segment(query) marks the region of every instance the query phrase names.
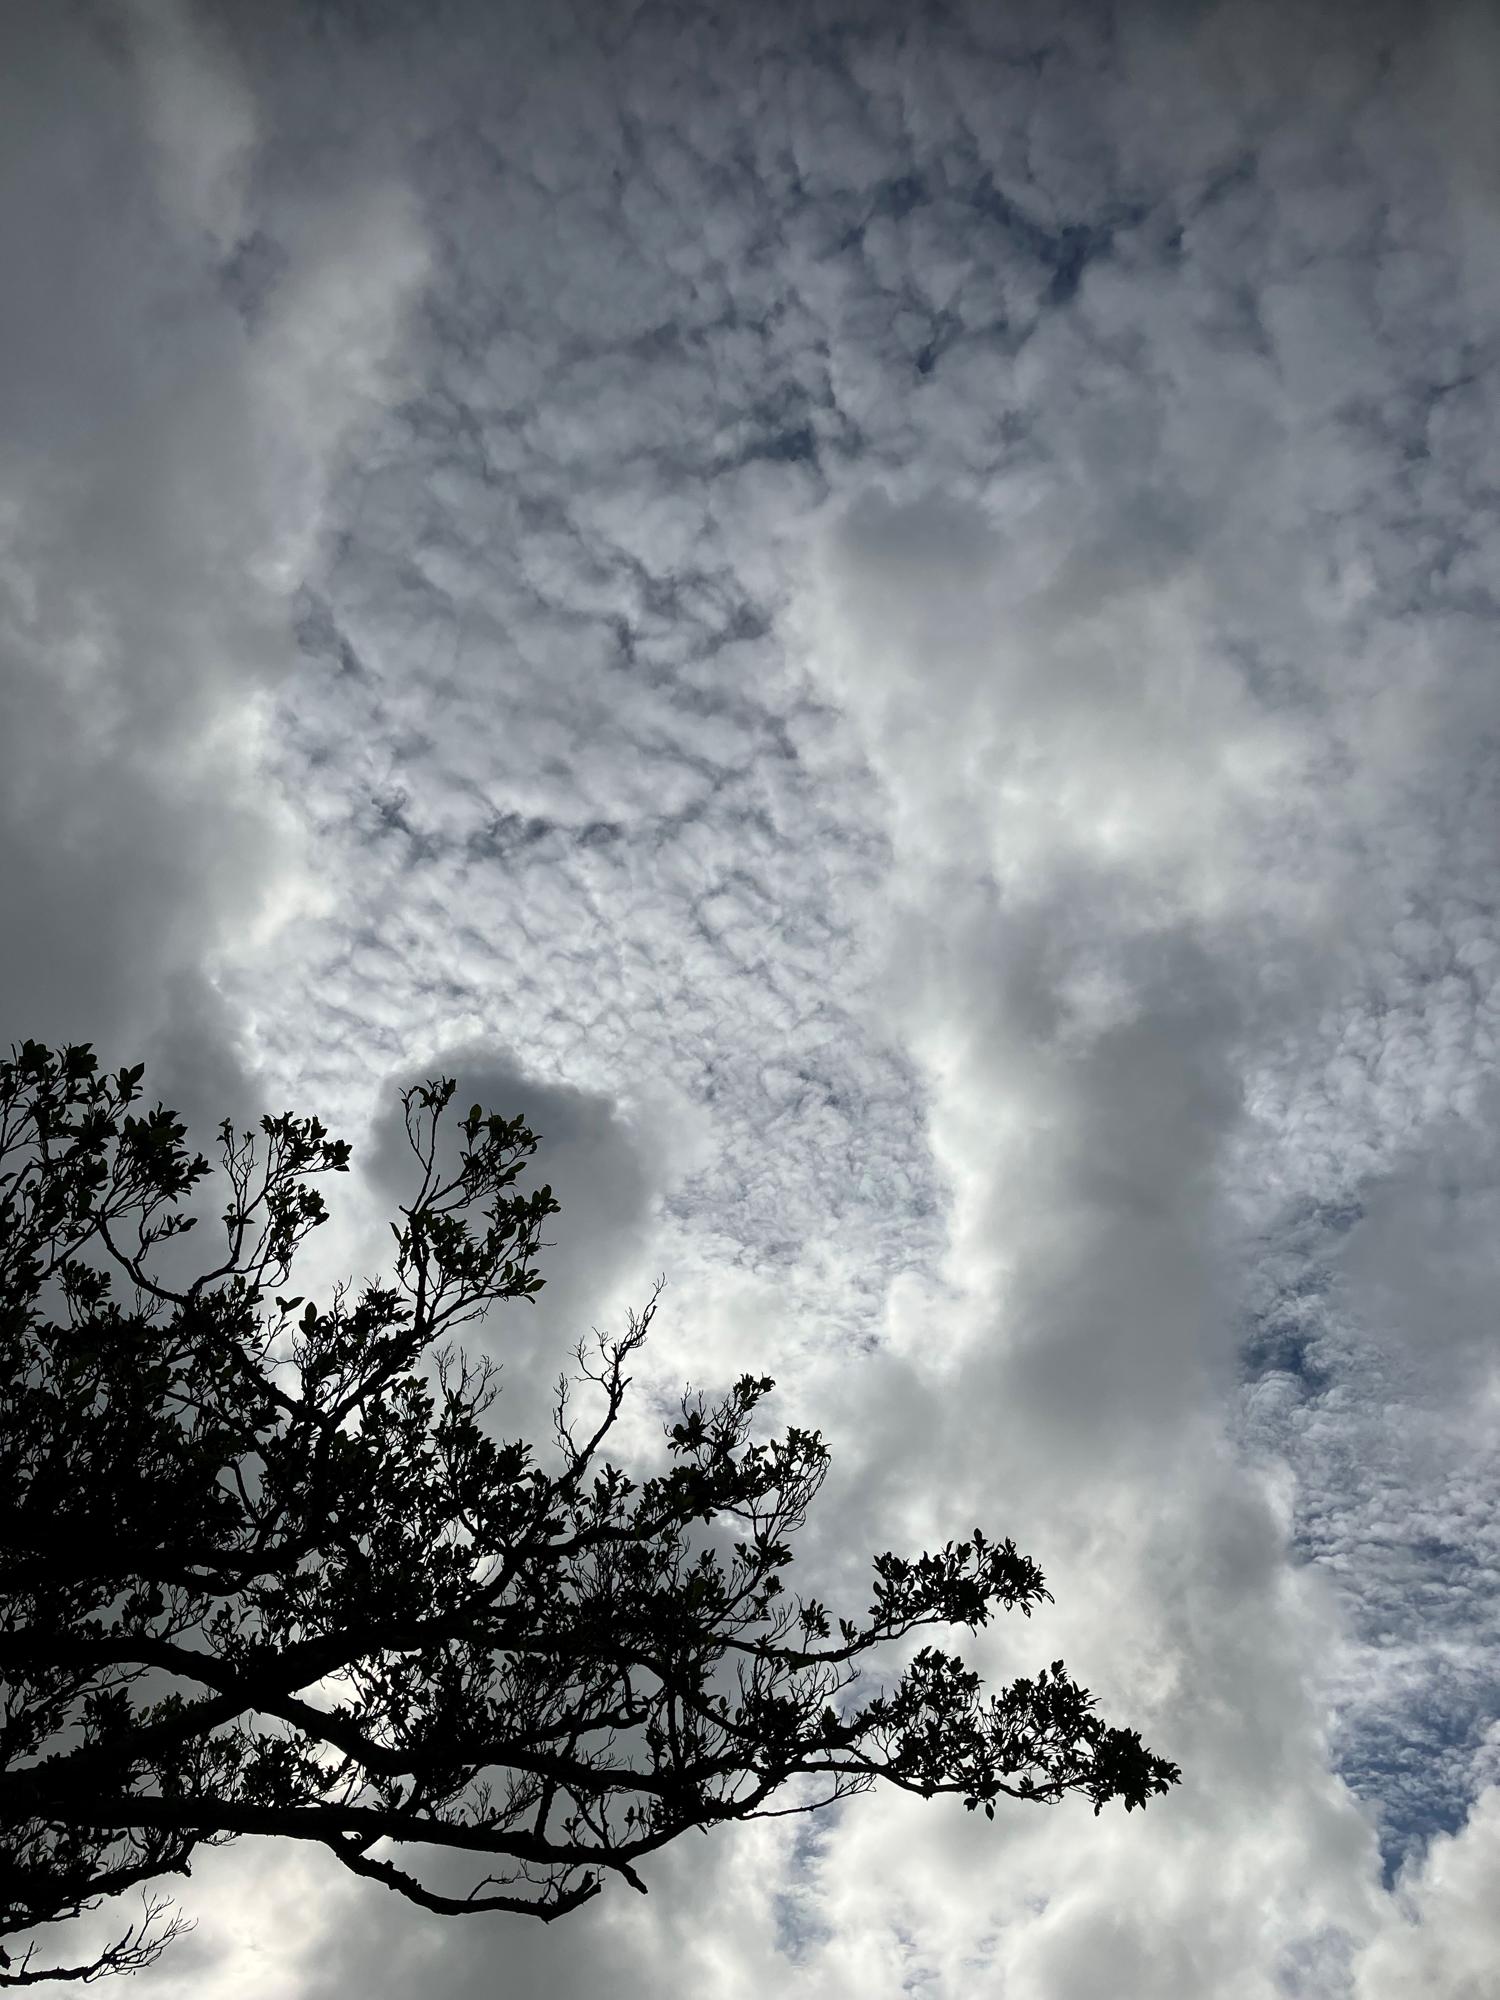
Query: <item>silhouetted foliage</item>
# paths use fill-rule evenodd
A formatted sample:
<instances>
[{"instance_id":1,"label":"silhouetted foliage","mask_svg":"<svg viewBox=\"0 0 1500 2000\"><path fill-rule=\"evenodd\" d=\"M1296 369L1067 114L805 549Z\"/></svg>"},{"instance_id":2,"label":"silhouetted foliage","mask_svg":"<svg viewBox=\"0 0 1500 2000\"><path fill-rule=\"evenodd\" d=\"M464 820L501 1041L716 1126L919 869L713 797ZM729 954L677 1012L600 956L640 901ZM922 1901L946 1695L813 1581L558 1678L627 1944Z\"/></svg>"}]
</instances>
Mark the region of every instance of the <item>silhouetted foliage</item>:
<instances>
[{"instance_id":1,"label":"silhouetted foliage","mask_svg":"<svg viewBox=\"0 0 1500 2000\"><path fill-rule=\"evenodd\" d=\"M158 1247L193 1227L181 1204L211 1171L169 1110L138 1111L141 1068L101 1074L89 1048L26 1045L0 1066L0 1672L0 1936L80 1915L101 1897L187 1871L194 1849L252 1832L321 1844L349 1868L436 1912L514 1911L552 1920L590 1900L612 1874L643 1890L638 1864L687 1829L824 1804L883 1781L924 1796L950 1792L992 1816L998 1798L1146 1802L1179 1776L1131 1731L1107 1727L1059 1662L989 1698L957 1658L925 1646L896 1681L855 1692L863 1657L925 1626L982 1626L997 1607L1028 1612L1046 1594L1040 1572L1010 1544L975 1534L915 1560L879 1555L868 1610L845 1620L783 1588L791 1541L824 1477L827 1452L815 1431L753 1442L755 1411L772 1382L745 1375L717 1402L689 1395L669 1431L667 1469L636 1484L601 1457L657 1300L620 1335L578 1350L593 1414L578 1422L564 1381L548 1451L500 1440L487 1419L498 1384L448 1342L494 1302L534 1296L539 1235L556 1202L515 1186L538 1141L520 1120L468 1111L455 1172L439 1164L439 1123L455 1087L440 1079L404 1095L418 1187L397 1225L394 1279L317 1303L286 1294L297 1248L326 1215L312 1178L346 1170L350 1150L313 1119L264 1118L259 1138L220 1128L228 1200L224 1254L191 1283L167 1283ZM65 1967L0 1953L0 1985L94 1976L147 1963L182 1925L154 1895L141 1922L88 1962ZM474 1855L480 1880L466 1895L445 1894L405 1864L413 1846Z\"/></svg>"}]
</instances>

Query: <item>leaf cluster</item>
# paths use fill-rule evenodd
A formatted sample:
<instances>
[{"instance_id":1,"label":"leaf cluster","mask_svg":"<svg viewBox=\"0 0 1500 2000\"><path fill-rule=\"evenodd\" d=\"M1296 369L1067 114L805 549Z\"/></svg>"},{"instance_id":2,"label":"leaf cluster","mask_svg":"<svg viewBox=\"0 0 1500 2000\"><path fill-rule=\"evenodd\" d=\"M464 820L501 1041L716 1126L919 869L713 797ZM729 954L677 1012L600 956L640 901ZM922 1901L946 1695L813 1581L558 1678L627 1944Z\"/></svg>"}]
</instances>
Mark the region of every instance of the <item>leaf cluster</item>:
<instances>
[{"instance_id":1,"label":"leaf cluster","mask_svg":"<svg viewBox=\"0 0 1500 2000\"><path fill-rule=\"evenodd\" d=\"M785 1587L793 1544L828 1469L818 1432L755 1433L770 1379L744 1375L721 1397L684 1396L656 1473L635 1481L606 1455L658 1297L618 1337L596 1336L559 1387L545 1450L497 1430L495 1369L456 1346L454 1332L499 1302L531 1300L552 1190L519 1186L538 1142L523 1122L472 1109L458 1121L458 1165L443 1165L438 1137L455 1085L437 1078L404 1096L418 1185L396 1223L393 1276L314 1301L287 1289L299 1247L326 1216L316 1179L347 1170L350 1150L313 1119L264 1118L258 1135L220 1128L223 1252L187 1285L166 1283L152 1253L193 1225L181 1206L211 1170L169 1110L138 1110L141 1068L101 1073L90 1050L23 1044L0 1069L0 1548L0 1937L17 1936L189 1867L195 1849L249 1833L307 1841L428 1910L564 1916L617 1877L643 1891L642 1862L690 1828L820 1806L883 1782L923 1796L951 1793L992 1816L999 1797L1143 1804L1179 1775L1131 1732L1107 1727L1059 1663L988 1698L959 1658L924 1643L895 1682L861 1677L868 1658L930 1628L974 1628L1047 1598L1041 1572L1011 1544L974 1535L913 1559L879 1555L864 1613L839 1618ZM0 1987L146 1964L182 1923L154 1896L143 1922L84 1964L46 1967L0 1954ZM476 1879L460 1892L411 1855L472 1856Z\"/></svg>"}]
</instances>

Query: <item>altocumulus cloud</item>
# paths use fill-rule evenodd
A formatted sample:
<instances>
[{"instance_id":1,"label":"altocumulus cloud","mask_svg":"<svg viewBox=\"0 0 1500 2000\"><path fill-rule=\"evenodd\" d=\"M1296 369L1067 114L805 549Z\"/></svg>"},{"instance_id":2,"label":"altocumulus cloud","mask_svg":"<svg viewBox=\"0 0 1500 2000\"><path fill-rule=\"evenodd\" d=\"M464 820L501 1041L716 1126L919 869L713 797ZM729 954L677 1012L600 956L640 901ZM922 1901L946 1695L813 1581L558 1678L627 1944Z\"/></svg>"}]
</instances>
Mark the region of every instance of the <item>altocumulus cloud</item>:
<instances>
[{"instance_id":1,"label":"altocumulus cloud","mask_svg":"<svg viewBox=\"0 0 1500 2000\"><path fill-rule=\"evenodd\" d=\"M662 1859L649 1901L607 1899L556 1934L431 1923L331 1884L312 1862L229 1849L192 1886L203 1928L145 1979L151 1991L526 1993L848 1994L1478 1996L1494 1990L1496 1819L1496 1010L1495 373L1500 167L1486 89L1500 41L1487 10L1235 5L660 7L142 5L25 14L8 74L0 226L19 285L0 336L6 817L7 1025L152 1056L162 1089L211 1115L271 1096L366 1137L364 1198L328 1255L375 1259L396 1174L394 1091L443 1067L555 1141L538 1162L563 1197L551 1293L522 1326L487 1329L526 1412L576 1336L670 1276L635 1440L675 1384L767 1368L786 1416L825 1425L837 1455L806 1559L829 1593L862 1591L858 1552L993 1523L1041 1560L1059 1601L1034 1627L988 1634L973 1656L996 1675L1060 1654L1187 1773L1145 1821L1016 1811L994 1825L874 1799L809 1835L772 1822Z\"/></svg>"}]
</instances>

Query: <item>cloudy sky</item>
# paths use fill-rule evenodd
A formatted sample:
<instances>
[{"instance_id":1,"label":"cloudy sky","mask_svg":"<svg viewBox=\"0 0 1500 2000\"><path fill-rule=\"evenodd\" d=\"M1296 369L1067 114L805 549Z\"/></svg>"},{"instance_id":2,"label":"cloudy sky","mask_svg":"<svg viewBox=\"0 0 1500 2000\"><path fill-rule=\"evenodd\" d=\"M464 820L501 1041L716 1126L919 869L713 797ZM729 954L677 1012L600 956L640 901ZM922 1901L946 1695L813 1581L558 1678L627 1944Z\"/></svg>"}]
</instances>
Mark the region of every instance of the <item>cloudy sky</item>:
<instances>
[{"instance_id":1,"label":"cloudy sky","mask_svg":"<svg viewBox=\"0 0 1500 2000\"><path fill-rule=\"evenodd\" d=\"M363 1161L323 1254L372 1269L401 1170L390 1122L397 1087L439 1069L538 1128L563 1209L538 1312L488 1328L519 1426L574 1338L669 1280L635 1419L644 1442L672 1385L774 1372L777 1419L822 1425L837 1454L805 1559L858 1604L867 1552L984 1527L1013 1537L1048 1573L1056 1608L969 1648L996 1677L1058 1656L1186 1776L1145 1818L856 1800L839 1818L723 1832L660 1858L648 1900L611 1896L553 1932L502 1919L447 1926L292 1854L243 1846L208 1857L185 1888L200 1929L133 1988L144 2000L503 1995L1110 2000L1490 2000L1500 1989L1500 1599L1495 1302L1500 1281L1500 690L1494 586L1500 494L1500 20L1488 6L1178 1L696 5L696 0L10 0L0 81L0 1038L91 1039L208 1130L264 1107L319 1111Z\"/></svg>"}]
</instances>

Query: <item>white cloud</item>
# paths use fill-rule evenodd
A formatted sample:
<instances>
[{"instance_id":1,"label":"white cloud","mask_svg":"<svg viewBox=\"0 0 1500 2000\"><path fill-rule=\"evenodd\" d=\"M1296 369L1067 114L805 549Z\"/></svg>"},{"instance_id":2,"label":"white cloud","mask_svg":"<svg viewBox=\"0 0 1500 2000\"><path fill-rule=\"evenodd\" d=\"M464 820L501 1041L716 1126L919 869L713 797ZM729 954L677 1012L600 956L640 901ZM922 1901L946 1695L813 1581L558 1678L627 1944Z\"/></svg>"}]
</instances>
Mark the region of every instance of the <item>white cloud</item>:
<instances>
[{"instance_id":1,"label":"white cloud","mask_svg":"<svg viewBox=\"0 0 1500 2000\"><path fill-rule=\"evenodd\" d=\"M1496 1964L1500 1961L1500 1940L1493 1891L1497 1855L1500 1851L1500 1793L1493 1789L1480 1796L1460 1833L1436 1837L1421 1864L1403 1877L1398 1890L1399 1911L1359 1960L1355 1989L1359 2000L1398 2000L1398 1996L1432 1996L1432 2000L1485 2000L1494 1990Z\"/></svg>"},{"instance_id":2,"label":"white cloud","mask_svg":"<svg viewBox=\"0 0 1500 2000\"><path fill-rule=\"evenodd\" d=\"M769 1827L664 1859L652 1893L553 1933L444 1926L223 1856L203 1892L217 1990L433 1989L598 1990L846 1993L1468 1995L1485 1976L1494 1526L1484 1503L1495 1119L1493 431L1486 369L1493 148L1474 89L1491 33L1480 15L1221 7L1120 11L968 8L894 28L870 8L816 33L795 13L583 16L563 42L529 9L369 13L368 30L137 7L132 70L38 26L9 129L51 189L47 230L17 196L2 222L31 276L0 367L0 415L17 444L3 598L7 670L30 755L7 796L64 801L44 843L18 815L15 922L52 938L53 970L17 974L6 1004L93 1032L150 1035L175 975L178 1066L205 1098L235 1037L275 1091L368 1138L379 1197L390 1087L452 1050L550 1135L577 1231L551 1301L511 1356L550 1378L565 1340L668 1271L651 1392L767 1366L788 1417L825 1424L837 1451L808 1563L852 1593L866 1549L993 1524L1039 1556L1059 1597L1046 1618L975 1648L997 1674L1057 1653L1188 1773L1142 1820L1017 1812L995 1826L870 1799L809 1845ZM232 1909L276 1893L297 1903L297 1941L261 1973ZM1379 1885L1380 1821L1415 1856L1394 1894ZM35 119L69 73L79 131Z\"/></svg>"}]
</instances>

